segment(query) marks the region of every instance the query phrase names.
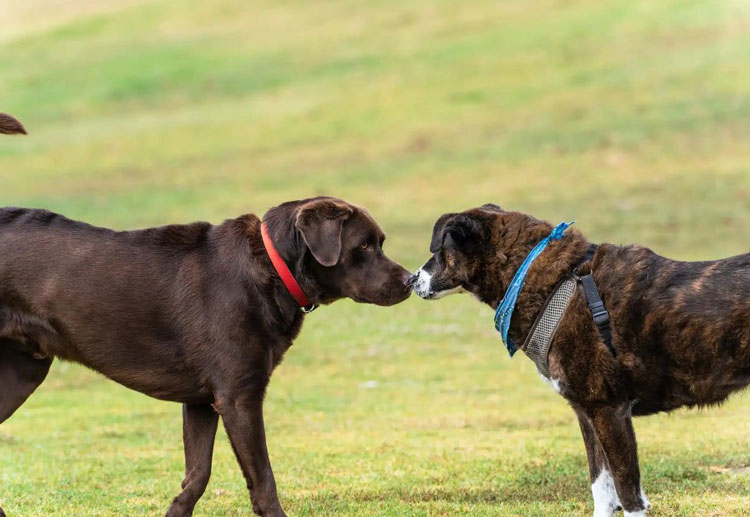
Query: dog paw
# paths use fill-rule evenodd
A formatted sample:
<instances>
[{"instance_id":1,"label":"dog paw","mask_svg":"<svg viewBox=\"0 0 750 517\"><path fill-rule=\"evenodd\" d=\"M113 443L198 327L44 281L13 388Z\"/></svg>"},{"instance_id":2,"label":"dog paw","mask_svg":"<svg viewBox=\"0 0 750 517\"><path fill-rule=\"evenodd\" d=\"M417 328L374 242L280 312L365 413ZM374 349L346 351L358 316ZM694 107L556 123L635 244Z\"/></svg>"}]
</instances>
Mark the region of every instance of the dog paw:
<instances>
[{"instance_id":1,"label":"dog paw","mask_svg":"<svg viewBox=\"0 0 750 517\"><path fill-rule=\"evenodd\" d=\"M288 517L281 507L273 508L268 510L264 510L255 506L254 506L253 510L258 516L263 517Z\"/></svg>"}]
</instances>

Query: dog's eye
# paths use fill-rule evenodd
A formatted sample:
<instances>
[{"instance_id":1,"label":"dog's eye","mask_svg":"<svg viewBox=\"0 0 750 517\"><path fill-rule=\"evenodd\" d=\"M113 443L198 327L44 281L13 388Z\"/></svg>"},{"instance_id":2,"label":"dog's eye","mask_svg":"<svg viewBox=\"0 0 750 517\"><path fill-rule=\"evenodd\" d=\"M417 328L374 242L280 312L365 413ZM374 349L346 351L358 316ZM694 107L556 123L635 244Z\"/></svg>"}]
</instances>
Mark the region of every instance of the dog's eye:
<instances>
[{"instance_id":1,"label":"dog's eye","mask_svg":"<svg viewBox=\"0 0 750 517\"><path fill-rule=\"evenodd\" d=\"M369 242L364 242L360 245L360 249L364 250L366 251L371 249L371 246Z\"/></svg>"}]
</instances>

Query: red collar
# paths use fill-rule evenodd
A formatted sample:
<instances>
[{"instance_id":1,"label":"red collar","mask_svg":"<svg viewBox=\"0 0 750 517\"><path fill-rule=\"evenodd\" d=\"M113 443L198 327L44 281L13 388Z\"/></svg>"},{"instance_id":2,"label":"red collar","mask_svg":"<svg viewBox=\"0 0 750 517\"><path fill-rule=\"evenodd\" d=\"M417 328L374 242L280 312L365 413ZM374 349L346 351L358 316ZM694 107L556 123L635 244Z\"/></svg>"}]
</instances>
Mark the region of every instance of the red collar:
<instances>
[{"instance_id":1,"label":"red collar","mask_svg":"<svg viewBox=\"0 0 750 517\"><path fill-rule=\"evenodd\" d=\"M267 225L263 221L261 228L262 239L267 253L272 263L274 268L288 291L295 299L304 312L310 312L317 307L311 303L294 277L284 260L274 246L272 241L269 235Z\"/></svg>"}]
</instances>

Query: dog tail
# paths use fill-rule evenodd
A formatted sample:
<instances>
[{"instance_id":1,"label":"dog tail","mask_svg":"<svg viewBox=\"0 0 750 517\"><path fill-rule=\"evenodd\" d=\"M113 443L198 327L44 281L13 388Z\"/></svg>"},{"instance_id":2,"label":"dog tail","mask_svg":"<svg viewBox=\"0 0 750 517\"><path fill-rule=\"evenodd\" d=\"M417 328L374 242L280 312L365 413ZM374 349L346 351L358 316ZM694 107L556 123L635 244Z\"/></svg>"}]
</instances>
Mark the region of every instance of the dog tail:
<instances>
[{"instance_id":1,"label":"dog tail","mask_svg":"<svg viewBox=\"0 0 750 517\"><path fill-rule=\"evenodd\" d=\"M27 133L23 125L18 120L11 116L4 113L0 113L0 134L27 134Z\"/></svg>"}]
</instances>

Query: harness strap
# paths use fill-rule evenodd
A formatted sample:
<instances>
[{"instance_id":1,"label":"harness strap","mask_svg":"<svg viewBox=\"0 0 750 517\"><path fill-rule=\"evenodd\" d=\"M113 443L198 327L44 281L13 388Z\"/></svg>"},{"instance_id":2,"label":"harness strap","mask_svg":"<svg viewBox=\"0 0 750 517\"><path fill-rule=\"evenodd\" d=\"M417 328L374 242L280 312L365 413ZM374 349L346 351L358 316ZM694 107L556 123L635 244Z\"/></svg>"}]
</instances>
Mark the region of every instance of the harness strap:
<instances>
[{"instance_id":1,"label":"harness strap","mask_svg":"<svg viewBox=\"0 0 750 517\"><path fill-rule=\"evenodd\" d=\"M576 292L577 280L572 275L565 278L553 291L549 296L531 328L524 343L521 348L525 353L535 364L539 373L546 378L550 378L548 359L549 350L554 339L558 328L567 311L569 304Z\"/></svg>"},{"instance_id":2,"label":"harness strap","mask_svg":"<svg viewBox=\"0 0 750 517\"><path fill-rule=\"evenodd\" d=\"M579 277L591 313L594 321L602 338L613 357L616 357L616 351L613 345L611 328L610 323L610 316L602 300L592 273ZM587 251L582 262L592 260L598 246L592 245Z\"/></svg>"},{"instance_id":3,"label":"harness strap","mask_svg":"<svg viewBox=\"0 0 750 517\"><path fill-rule=\"evenodd\" d=\"M508 336L511 320L518 297L523 287L527 275L533 263L544 250L550 242L561 239L566 229L575 222L568 223L562 222L553 229L548 236L541 240L529 253L516 272L495 312L495 327L499 331L511 357L515 354L517 348L509 336Z\"/></svg>"}]
</instances>

